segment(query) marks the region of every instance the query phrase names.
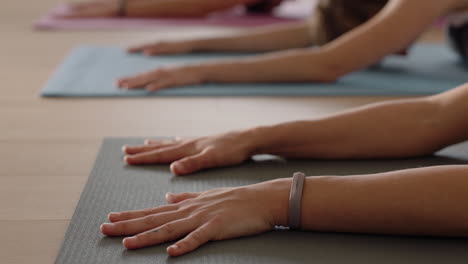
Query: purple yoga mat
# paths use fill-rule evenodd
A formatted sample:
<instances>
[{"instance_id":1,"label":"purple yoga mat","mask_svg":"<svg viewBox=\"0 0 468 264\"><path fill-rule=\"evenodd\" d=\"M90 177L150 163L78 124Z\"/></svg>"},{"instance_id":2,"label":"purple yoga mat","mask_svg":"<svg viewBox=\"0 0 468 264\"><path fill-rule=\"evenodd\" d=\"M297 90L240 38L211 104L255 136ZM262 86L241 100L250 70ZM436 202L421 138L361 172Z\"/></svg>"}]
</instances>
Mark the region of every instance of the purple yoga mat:
<instances>
[{"instance_id":1,"label":"purple yoga mat","mask_svg":"<svg viewBox=\"0 0 468 264\"><path fill-rule=\"evenodd\" d=\"M221 26L244 27L250 27L267 25L277 23L283 23L292 22L303 19L311 13L316 0L292 0L286 1L271 14L267 15L258 15L246 14L242 8L234 8L230 10L213 14L203 18L107 18L91 18L69 19L59 17L56 15L66 13L69 8L69 4L62 4L56 7L33 24L34 28L38 30L78 30L101 29L139 29L152 28L160 26L183 26L198 25Z\"/></svg>"}]
</instances>

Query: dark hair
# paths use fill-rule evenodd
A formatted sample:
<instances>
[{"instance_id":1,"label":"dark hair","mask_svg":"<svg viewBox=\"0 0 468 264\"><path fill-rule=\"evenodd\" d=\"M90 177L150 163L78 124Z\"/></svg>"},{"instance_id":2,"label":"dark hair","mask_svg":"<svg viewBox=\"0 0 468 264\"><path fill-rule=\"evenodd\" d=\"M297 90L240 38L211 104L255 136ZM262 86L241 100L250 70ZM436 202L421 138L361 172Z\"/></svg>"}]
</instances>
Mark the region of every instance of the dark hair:
<instances>
[{"instance_id":1,"label":"dark hair","mask_svg":"<svg viewBox=\"0 0 468 264\"><path fill-rule=\"evenodd\" d=\"M448 41L457 54L460 55L464 62L468 62L468 22L460 26L449 25L446 30Z\"/></svg>"},{"instance_id":2,"label":"dark hair","mask_svg":"<svg viewBox=\"0 0 468 264\"><path fill-rule=\"evenodd\" d=\"M268 13L272 11L275 7L279 5L281 1L277 0L261 0L254 3L246 5L246 8L249 13Z\"/></svg>"}]
</instances>

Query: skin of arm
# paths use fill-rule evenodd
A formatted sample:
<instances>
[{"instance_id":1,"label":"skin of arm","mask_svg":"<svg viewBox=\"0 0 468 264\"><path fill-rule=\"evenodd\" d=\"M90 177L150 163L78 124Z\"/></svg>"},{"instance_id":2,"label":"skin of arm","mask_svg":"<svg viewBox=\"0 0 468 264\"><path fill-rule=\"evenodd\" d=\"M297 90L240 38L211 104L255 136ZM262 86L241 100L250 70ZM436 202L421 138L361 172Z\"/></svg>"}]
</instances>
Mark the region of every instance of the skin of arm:
<instances>
[{"instance_id":1,"label":"skin of arm","mask_svg":"<svg viewBox=\"0 0 468 264\"><path fill-rule=\"evenodd\" d=\"M390 158L407 157L430 154L446 146L468 139L468 126L464 114L468 97L468 83L447 92L433 96L411 99L391 101L369 105L323 118L309 121L299 121L264 127L259 127L250 131L259 135L269 135L265 137L257 136L258 142L254 152L283 155L290 157L329 158Z\"/></svg>"},{"instance_id":2,"label":"skin of arm","mask_svg":"<svg viewBox=\"0 0 468 264\"><path fill-rule=\"evenodd\" d=\"M140 0L138 1L128 1L128 13L130 16L143 17L198 17L207 15L212 12L228 9L237 5L253 3L257 0L227 0L223 1L209 0L157 0L159 1L151 0Z\"/></svg>"},{"instance_id":3,"label":"skin of arm","mask_svg":"<svg viewBox=\"0 0 468 264\"><path fill-rule=\"evenodd\" d=\"M128 0L126 3L125 14L129 17L199 17L208 15L212 12L225 10L236 6L238 5L254 3L257 0L227 0L223 1L211 0ZM118 15L120 2L117 0L113 1L93 1L71 4L71 10L65 14L61 14L62 17L69 18L98 17L113 17Z\"/></svg>"},{"instance_id":4,"label":"skin of arm","mask_svg":"<svg viewBox=\"0 0 468 264\"><path fill-rule=\"evenodd\" d=\"M203 169L238 164L258 153L274 154L290 158L346 159L367 158L396 158L411 157L430 154L446 146L468 139L468 122L466 122L466 115L468 96L468 83L444 93L432 96L401 100L395 100L373 104L316 119L283 123L229 132L223 134L199 138L162 141L147 141L145 145L137 146L123 146L125 162L131 165L162 163L171 163L171 171L177 175L188 174Z\"/></svg>"},{"instance_id":5,"label":"skin of arm","mask_svg":"<svg viewBox=\"0 0 468 264\"><path fill-rule=\"evenodd\" d=\"M305 81L316 82L328 82L333 81L346 74L366 67L377 62L387 55L403 50L419 36L435 19L457 7L459 1L417 0L390 0L386 6L375 16L365 23L335 40L321 47L300 48L237 59L233 59L182 66L168 69L159 69L132 77L118 79L118 86L131 89L144 87L149 90L154 90L183 85L210 82L230 83L235 82L301 82ZM308 38L312 35L310 31L295 42L291 40L283 42L264 46L264 37L280 36L278 34L258 34L251 36L247 34L240 38L208 40L193 44L201 50L221 48L220 44L227 44L226 40L233 40L232 50L244 48L243 40L255 41L256 50L267 48L269 49L299 46L314 40ZM305 30L298 27L298 30L287 29L288 34L294 37ZM422 6L424 6L424 12L420 12ZM231 49L229 44L226 49Z\"/></svg>"},{"instance_id":6,"label":"skin of arm","mask_svg":"<svg viewBox=\"0 0 468 264\"><path fill-rule=\"evenodd\" d=\"M154 43L130 47L127 51L132 53L137 52L141 52L147 55L174 54L193 52L215 51L230 52L256 52L280 50L294 48L306 47L312 45L314 42L311 32L311 25L308 21L289 23L285 25L280 25L266 26L259 28L249 30L245 30L237 34L227 36L199 39L163 42Z\"/></svg>"},{"instance_id":7,"label":"skin of arm","mask_svg":"<svg viewBox=\"0 0 468 264\"><path fill-rule=\"evenodd\" d=\"M369 233L390 234L421 235L468 237L468 166L462 166L441 166L413 169L368 175L361 175L346 177L334 176L310 177L306 179L303 195L301 220L303 229L311 230Z\"/></svg>"},{"instance_id":8,"label":"skin of arm","mask_svg":"<svg viewBox=\"0 0 468 264\"><path fill-rule=\"evenodd\" d=\"M194 70L201 71L202 80L209 82L258 81L332 81L350 72L364 68L378 61L387 55L403 50L412 42L437 18L447 12L451 3L434 0L427 1L423 0L391 0L378 14L367 22L337 39L319 48L307 48L269 54L237 61L228 61L221 63L208 64ZM424 12L420 12L421 6L425 7Z\"/></svg>"},{"instance_id":9,"label":"skin of arm","mask_svg":"<svg viewBox=\"0 0 468 264\"><path fill-rule=\"evenodd\" d=\"M302 230L390 234L468 237L468 166L463 166L439 166L365 175L341 176L324 176L306 177L301 204L301 226ZM292 178L284 178L252 185L233 188L224 188L198 193L167 194L166 198L169 204L142 210L110 213L108 217L110 223L103 223L100 228L102 233L109 236L130 236L123 240L123 245L130 250L180 239L167 248L167 253L173 256L179 256L194 250L209 241L228 239L257 234L271 230L275 225L287 226L288 197Z\"/></svg>"}]
</instances>

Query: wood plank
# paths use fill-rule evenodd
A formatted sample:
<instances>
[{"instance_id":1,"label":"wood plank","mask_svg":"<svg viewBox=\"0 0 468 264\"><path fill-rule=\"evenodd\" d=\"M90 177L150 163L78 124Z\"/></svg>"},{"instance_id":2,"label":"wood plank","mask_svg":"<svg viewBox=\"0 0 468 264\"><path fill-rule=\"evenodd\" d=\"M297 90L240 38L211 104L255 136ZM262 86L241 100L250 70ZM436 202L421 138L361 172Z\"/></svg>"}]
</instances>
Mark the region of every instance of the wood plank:
<instances>
[{"instance_id":1,"label":"wood plank","mask_svg":"<svg viewBox=\"0 0 468 264\"><path fill-rule=\"evenodd\" d=\"M65 220L57 220L55 221L0 221L2 237L0 249L0 255L1 263L15 264L34 263L53 263L55 259L63 239L69 221Z\"/></svg>"}]
</instances>

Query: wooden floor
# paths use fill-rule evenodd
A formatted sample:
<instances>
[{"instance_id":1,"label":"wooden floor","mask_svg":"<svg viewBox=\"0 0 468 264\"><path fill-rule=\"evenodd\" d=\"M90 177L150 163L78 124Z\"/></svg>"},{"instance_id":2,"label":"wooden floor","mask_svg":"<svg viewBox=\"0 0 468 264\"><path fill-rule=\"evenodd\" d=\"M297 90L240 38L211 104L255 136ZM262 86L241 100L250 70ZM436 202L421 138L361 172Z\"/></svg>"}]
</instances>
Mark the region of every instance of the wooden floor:
<instances>
[{"instance_id":1,"label":"wooden floor","mask_svg":"<svg viewBox=\"0 0 468 264\"><path fill-rule=\"evenodd\" d=\"M104 137L163 136L199 136L239 128L290 120L316 117L367 103L391 99L390 97L274 98L263 97L247 98L150 98L74 99L46 99L38 96L39 91L56 67L71 48L82 43L93 44L109 44L123 46L153 40L229 33L235 29L191 27L174 29L160 28L152 30L120 31L36 32L31 30L31 22L58 2L57 0L37 0L29 1L4 1L0 10L0 213L0 263L52 263L56 256L68 224L92 166L101 141ZM432 32L423 37L429 41L440 41L440 34Z\"/></svg>"}]
</instances>

